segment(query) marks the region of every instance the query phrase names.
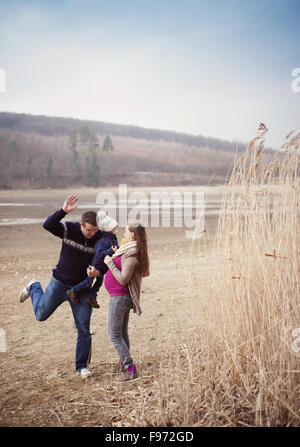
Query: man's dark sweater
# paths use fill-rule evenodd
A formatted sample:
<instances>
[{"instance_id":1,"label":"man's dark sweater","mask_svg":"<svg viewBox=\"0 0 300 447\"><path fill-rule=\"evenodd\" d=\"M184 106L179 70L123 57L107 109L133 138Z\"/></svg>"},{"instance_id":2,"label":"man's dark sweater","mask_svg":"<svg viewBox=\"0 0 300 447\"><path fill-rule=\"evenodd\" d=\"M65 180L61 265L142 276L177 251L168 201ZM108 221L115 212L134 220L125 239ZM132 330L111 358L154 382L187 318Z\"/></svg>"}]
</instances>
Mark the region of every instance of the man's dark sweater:
<instances>
[{"instance_id":1,"label":"man's dark sweater","mask_svg":"<svg viewBox=\"0 0 300 447\"><path fill-rule=\"evenodd\" d=\"M43 225L44 228L56 236L63 240L59 260L55 269L53 269L53 277L65 284L75 285L85 279L87 275L86 270L93 258L95 252L94 247L95 243L102 237L102 233L99 229L92 239L87 239L83 234L81 230L80 223L68 222L59 222L65 217L67 213L60 209L46 219Z\"/></svg>"}]
</instances>

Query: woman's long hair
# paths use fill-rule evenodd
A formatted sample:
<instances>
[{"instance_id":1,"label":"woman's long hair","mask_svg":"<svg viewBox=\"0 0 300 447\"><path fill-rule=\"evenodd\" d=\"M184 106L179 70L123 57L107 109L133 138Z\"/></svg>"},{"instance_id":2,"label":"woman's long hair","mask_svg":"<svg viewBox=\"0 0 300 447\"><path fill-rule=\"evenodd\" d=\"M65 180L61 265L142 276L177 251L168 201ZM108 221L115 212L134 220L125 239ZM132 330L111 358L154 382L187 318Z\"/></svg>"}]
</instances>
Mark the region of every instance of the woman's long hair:
<instances>
[{"instance_id":1,"label":"woman's long hair","mask_svg":"<svg viewBox=\"0 0 300 447\"><path fill-rule=\"evenodd\" d=\"M128 224L128 228L130 232L134 233L138 248L137 259L138 257L138 265L137 267L140 274L144 277L149 276L150 272L149 265L149 261L147 241L147 236L145 228L142 224L138 223L131 223L133 224Z\"/></svg>"}]
</instances>

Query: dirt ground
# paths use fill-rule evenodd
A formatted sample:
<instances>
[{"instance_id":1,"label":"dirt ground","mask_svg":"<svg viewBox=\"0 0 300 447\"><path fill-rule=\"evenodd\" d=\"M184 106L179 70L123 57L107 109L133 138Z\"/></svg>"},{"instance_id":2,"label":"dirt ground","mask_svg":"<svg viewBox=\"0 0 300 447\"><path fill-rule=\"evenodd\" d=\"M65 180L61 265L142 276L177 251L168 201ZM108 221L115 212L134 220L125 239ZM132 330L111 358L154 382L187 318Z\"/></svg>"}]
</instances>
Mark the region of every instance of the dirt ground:
<instances>
[{"instance_id":1,"label":"dirt ground","mask_svg":"<svg viewBox=\"0 0 300 447\"><path fill-rule=\"evenodd\" d=\"M161 357L169 348L175 337L188 338L193 330L193 318L197 319L197 299L199 292L191 287L191 254L196 262L201 262L201 248L192 246L192 241L186 238L182 228L158 228L148 229L151 276L144 279L141 298L143 314L139 317L131 313L129 329L132 347L131 353L137 365L141 378L139 382L125 385L116 385L106 371L118 359L106 332L106 319L108 295L103 285L98 298L101 308L93 311L91 322L92 340L92 361L90 365L94 375L86 381L76 375L74 367L76 332L70 307L67 301L45 322L36 321L33 313L30 298L22 304L17 299L19 292L30 279L39 279L44 287L49 283L52 269L57 262L62 241L44 230L41 224L0 226L0 287L0 328L4 330L6 338L6 352L0 352L0 426L112 426L126 423L127 397L119 388L126 386L136 391L137 398L142 389L151 389L151 382L155 379ZM47 191L48 202L42 207L26 206L26 217L46 217L56 210L67 193L63 191ZM44 198L45 193L20 191L6 192L1 191L0 202L22 202L35 203ZM20 209L2 206L0 212L3 217L16 217ZM208 231L213 232L216 224L215 217L207 220Z\"/></svg>"}]
</instances>

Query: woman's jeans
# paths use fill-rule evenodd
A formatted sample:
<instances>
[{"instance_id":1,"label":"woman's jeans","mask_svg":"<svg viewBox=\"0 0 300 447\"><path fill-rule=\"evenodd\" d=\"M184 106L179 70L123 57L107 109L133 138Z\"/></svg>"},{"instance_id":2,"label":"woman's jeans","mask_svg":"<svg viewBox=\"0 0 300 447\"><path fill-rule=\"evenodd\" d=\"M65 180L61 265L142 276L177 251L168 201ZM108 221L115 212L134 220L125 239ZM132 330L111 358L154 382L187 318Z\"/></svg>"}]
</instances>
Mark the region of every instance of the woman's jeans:
<instances>
[{"instance_id":1,"label":"woman's jeans","mask_svg":"<svg viewBox=\"0 0 300 447\"><path fill-rule=\"evenodd\" d=\"M65 292L73 287L61 282L52 277L44 293L40 282L35 282L30 286L29 291L35 316L38 321L45 321L64 301L69 301L77 330L77 334L76 357L75 362L76 370L79 371L83 368L85 368L90 361L91 349L90 318L91 318L92 308L85 299L87 295L85 290L79 297L79 303L77 304L73 303Z\"/></svg>"},{"instance_id":2,"label":"woman's jeans","mask_svg":"<svg viewBox=\"0 0 300 447\"><path fill-rule=\"evenodd\" d=\"M120 295L118 296L112 296L109 298L108 311L108 334L123 364L126 369L133 364L133 360L130 356L130 345L128 333L128 329L129 315L130 311L133 307L133 303L131 297L128 295Z\"/></svg>"}]
</instances>

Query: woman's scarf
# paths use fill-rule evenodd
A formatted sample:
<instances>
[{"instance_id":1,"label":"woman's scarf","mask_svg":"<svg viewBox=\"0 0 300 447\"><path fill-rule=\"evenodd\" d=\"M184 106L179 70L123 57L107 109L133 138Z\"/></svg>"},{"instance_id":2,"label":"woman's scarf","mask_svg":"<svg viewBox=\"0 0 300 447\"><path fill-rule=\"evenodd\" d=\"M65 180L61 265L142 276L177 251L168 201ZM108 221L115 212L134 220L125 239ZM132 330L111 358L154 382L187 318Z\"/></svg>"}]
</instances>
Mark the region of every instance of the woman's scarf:
<instances>
[{"instance_id":1,"label":"woman's scarf","mask_svg":"<svg viewBox=\"0 0 300 447\"><path fill-rule=\"evenodd\" d=\"M120 246L115 253L114 253L112 257L113 259L120 256L121 255L127 251L134 248L137 248L137 241L131 241L133 242L128 242L121 245Z\"/></svg>"}]
</instances>

